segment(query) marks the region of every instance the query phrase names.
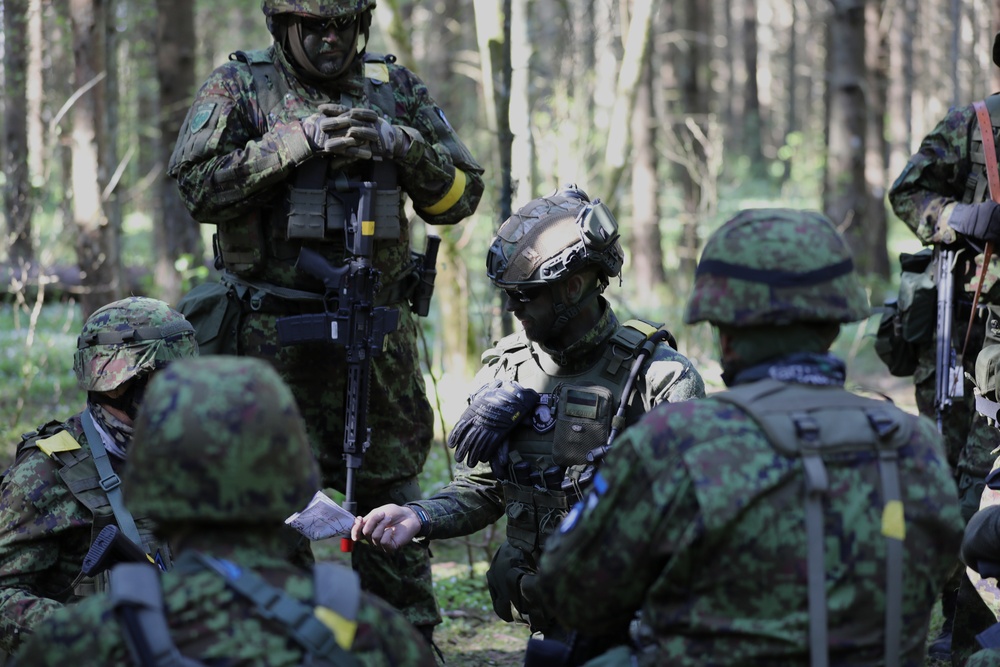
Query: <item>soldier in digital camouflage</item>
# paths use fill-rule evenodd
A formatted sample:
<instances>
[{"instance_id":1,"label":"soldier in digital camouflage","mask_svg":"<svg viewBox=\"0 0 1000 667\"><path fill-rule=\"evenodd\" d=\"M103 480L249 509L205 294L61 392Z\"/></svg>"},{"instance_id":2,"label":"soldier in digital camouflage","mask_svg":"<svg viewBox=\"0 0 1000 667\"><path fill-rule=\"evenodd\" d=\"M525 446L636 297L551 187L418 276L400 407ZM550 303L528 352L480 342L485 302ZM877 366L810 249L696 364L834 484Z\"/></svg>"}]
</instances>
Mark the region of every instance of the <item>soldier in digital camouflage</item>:
<instances>
[{"instance_id":1,"label":"soldier in digital camouflage","mask_svg":"<svg viewBox=\"0 0 1000 667\"><path fill-rule=\"evenodd\" d=\"M11 653L44 617L105 587L105 577L85 577L80 568L94 539L105 526L113 524L165 567L170 562L169 548L154 536L149 518L123 503L118 481L131 452L133 421L150 377L173 360L198 355L192 324L162 301L141 297L132 297L105 305L88 318L77 341L73 367L80 387L87 392L87 408L64 421L52 421L24 436L0 487L0 653Z\"/></svg>"},{"instance_id":2,"label":"soldier in digital camouflage","mask_svg":"<svg viewBox=\"0 0 1000 667\"><path fill-rule=\"evenodd\" d=\"M434 540L472 534L506 516L506 539L493 558L487 577L496 613L504 620L526 624L552 641L569 642L572 629L559 625L535 593L537 562L544 543L589 484L600 456L587 456L658 403L704 397L703 378L658 325L638 320L620 322L602 294L612 278L619 277L623 261L617 222L608 207L572 185L525 204L501 226L487 255L487 275L506 295L505 306L522 324L522 331L502 339L483 355L484 365L472 383L477 389L448 439L462 468L456 480L426 500L377 508L355 524L354 538L363 537L392 550L418 536ZM620 626L600 636L577 637L574 646L576 657L599 652L625 635L630 618L622 616Z\"/></svg>"},{"instance_id":3,"label":"soldier in digital camouflage","mask_svg":"<svg viewBox=\"0 0 1000 667\"><path fill-rule=\"evenodd\" d=\"M165 664L152 658L172 655L173 665L258 665L262 667L341 665L433 667L436 663L429 644L397 610L360 589L357 575L347 566L319 563L310 571L288 563L284 518L306 506L321 481L301 417L290 391L271 366L262 360L216 355L170 365L151 382L138 419L123 487L130 506L156 522L157 534L174 547L175 566L163 575L148 563L124 563L111 570L111 591L51 614L15 656L17 665L72 665L76 667Z\"/></svg>"},{"instance_id":4,"label":"soldier in digital camouflage","mask_svg":"<svg viewBox=\"0 0 1000 667\"><path fill-rule=\"evenodd\" d=\"M984 318L978 309L968 336L973 297L982 272L985 243L1000 240L1000 206L990 198L983 143L975 108L972 104L952 108L925 138L889 191L889 200L895 212L925 245L952 245L959 249L955 275L954 309L951 326L953 345L961 355L965 378L975 374L975 361L984 344ZM965 379L963 398L955 398L943 416L942 428L961 498L964 517L968 520L978 507L986 476L994 463L994 435L973 405L973 384ZM991 620L965 582L959 563L942 599L945 621L941 634L932 644L928 654L939 659L948 659L952 649L952 628L958 653L974 648L974 634ZM935 336L931 336L922 347L914 375L916 402L921 415L935 416ZM1000 264L994 252L986 270L979 305L1000 304ZM1000 95L992 95L983 101L994 135L1000 127ZM993 61L1000 67L1000 42L994 40Z\"/></svg>"},{"instance_id":5,"label":"soldier in digital camouflage","mask_svg":"<svg viewBox=\"0 0 1000 667\"><path fill-rule=\"evenodd\" d=\"M421 497L417 477L429 452L434 423L419 364L413 302L419 299L421 257L410 250L411 227L403 208L408 198L418 216L431 225L453 225L474 213L483 192L482 170L433 99L425 83L391 57L366 52L374 0L263 0L262 9L275 42L265 50L237 52L203 83L185 121L168 168L195 220L215 226L216 263L223 271L221 289L195 290L178 304L195 326L205 349L268 359L288 382L303 413L327 485L344 491L345 354L343 348L323 341L282 347L275 326L280 317L324 312L324 284L295 267L300 249L314 251L336 268L346 264L345 226L358 211L363 183L373 183L374 267L381 273L375 306L399 309L399 327L387 336L385 350L373 360L368 422L373 440L356 480L359 512L387 502L403 502ZM398 606L429 635L440 618L433 595L428 554L417 544L392 557L360 544L352 558L366 588Z\"/></svg>"},{"instance_id":6,"label":"soldier in digital camouflage","mask_svg":"<svg viewBox=\"0 0 1000 667\"><path fill-rule=\"evenodd\" d=\"M590 667L617 665L922 665L930 613L957 552L963 521L941 438L929 420L907 414L886 401L861 397L845 391L846 364L828 352L842 325L869 316L868 300L855 275L849 249L830 221L819 213L786 209L742 210L707 239L684 320L690 324L708 320L716 328L726 391L699 400L658 405L616 441L585 500L576 505L546 546L538 578L542 599L567 626L598 633L639 612L630 642L586 664Z\"/></svg>"}]
</instances>

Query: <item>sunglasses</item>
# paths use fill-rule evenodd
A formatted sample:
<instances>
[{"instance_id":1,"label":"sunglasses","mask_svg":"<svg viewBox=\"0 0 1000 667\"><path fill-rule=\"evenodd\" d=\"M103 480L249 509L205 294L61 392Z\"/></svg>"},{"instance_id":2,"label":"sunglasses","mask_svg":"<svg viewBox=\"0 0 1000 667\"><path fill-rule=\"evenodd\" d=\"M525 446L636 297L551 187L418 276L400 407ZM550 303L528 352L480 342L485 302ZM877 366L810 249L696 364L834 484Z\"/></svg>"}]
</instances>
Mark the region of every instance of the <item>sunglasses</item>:
<instances>
[{"instance_id":1,"label":"sunglasses","mask_svg":"<svg viewBox=\"0 0 1000 667\"><path fill-rule=\"evenodd\" d=\"M347 15L328 19L316 18L300 18L300 24L303 30L314 33L325 34L332 29L336 32L343 32L353 28L357 20L357 16L353 15Z\"/></svg>"},{"instance_id":2,"label":"sunglasses","mask_svg":"<svg viewBox=\"0 0 1000 667\"><path fill-rule=\"evenodd\" d=\"M526 304L538 298L544 292L544 286L538 286L522 290L514 289L505 289L503 290L509 299L521 303Z\"/></svg>"}]
</instances>

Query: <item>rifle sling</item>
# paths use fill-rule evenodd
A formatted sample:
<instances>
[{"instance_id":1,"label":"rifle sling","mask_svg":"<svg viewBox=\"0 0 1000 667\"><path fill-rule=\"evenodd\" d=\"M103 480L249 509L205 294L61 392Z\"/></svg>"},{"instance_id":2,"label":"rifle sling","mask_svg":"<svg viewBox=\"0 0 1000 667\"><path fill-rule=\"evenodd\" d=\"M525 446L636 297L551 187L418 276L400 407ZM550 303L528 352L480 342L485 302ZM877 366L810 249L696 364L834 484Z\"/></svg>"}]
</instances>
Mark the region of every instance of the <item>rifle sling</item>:
<instances>
[{"instance_id":1,"label":"rifle sling","mask_svg":"<svg viewBox=\"0 0 1000 667\"><path fill-rule=\"evenodd\" d=\"M989 112L984 101L980 100L973 103L981 133L988 185L991 199L995 202L1000 203L1000 174L998 170L997 158L992 125ZM993 250L993 241L986 241L984 249L984 257L982 269L974 296L961 356L963 360L968 345L977 307Z\"/></svg>"}]
</instances>

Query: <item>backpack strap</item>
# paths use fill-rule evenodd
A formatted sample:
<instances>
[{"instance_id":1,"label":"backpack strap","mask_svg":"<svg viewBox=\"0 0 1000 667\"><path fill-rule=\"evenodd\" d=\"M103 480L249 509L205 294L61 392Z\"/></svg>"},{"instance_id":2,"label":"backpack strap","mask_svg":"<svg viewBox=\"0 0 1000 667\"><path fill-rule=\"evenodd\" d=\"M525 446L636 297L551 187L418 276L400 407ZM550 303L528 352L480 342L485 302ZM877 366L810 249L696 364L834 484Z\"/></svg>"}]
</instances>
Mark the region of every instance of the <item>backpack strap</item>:
<instances>
[{"instance_id":1,"label":"backpack strap","mask_svg":"<svg viewBox=\"0 0 1000 667\"><path fill-rule=\"evenodd\" d=\"M250 69L259 107L265 112L265 116L272 117L274 112L283 105L283 98L287 90L283 84L283 78L277 75L277 71L270 54L267 50L259 49L247 51L236 51L230 55L230 60L238 60L248 65Z\"/></svg>"},{"instance_id":2,"label":"backpack strap","mask_svg":"<svg viewBox=\"0 0 1000 667\"><path fill-rule=\"evenodd\" d=\"M311 665L328 664L338 667L360 667L360 661L348 651L353 640L356 617L348 619L340 617L345 621L338 630L327 623L338 613L325 605L320 609L316 609L294 598L281 589L270 584L254 573L227 561L197 553L193 555L201 565L223 577L229 587L254 604L256 614L285 628L288 637L301 647L306 654L306 660L312 659ZM324 573L324 585L336 579L338 583L341 578Z\"/></svg>"},{"instance_id":3,"label":"backpack strap","mask_svg":"<svg viewBox=\"0 0 1000 667\"><path fill-rule=\"evenodd\" d=\"M121 480L112 467L102 439L95 424L89 408L86 408L81 416L81 420L88 445L100 478L100 487L106 493L116 521L125 536L145 551L142 540L132 516L125 506L121 489Z\"/></svg>"},{"instance_id":4,"label":"backpack strap","mask_svg":"<svg viewBox=\"0 0 1000 667\"><path fill-rule=\"evenodd\" d=\"M322 562L314 564L314 599L316 604L315 615L325 625L333 631L338 643L341 647L348 648L352 645L356 631L361 598L361 588L359 575L349 568L328 562Z\"/></svg>"},{"instance_id":5,"label":"backpack strap","mask_svg":"<svg viewBox=\"0 0 1000 667\"><path fill-rule=\"evenodd\" d=\"M120 624L134 662L141 667L203 667L203 663L188 658L182 655L171 638L165 614L160 578L157 569L146 564L136 563L122 563L114 567L110 573L111 590L109 596L114 614Z\"/></svg>"},{"instance_id":6,"label":"backpack strap","mask_svg":"<svg viewBox=\"0 0 1000 667\"><path fill-rule=\"evenodd\" d=\"M772 379L767 379L717 394L713 398L736 405L755 421L765 433L771 446L782 455L801 458L805 482L804 502L806 518L810 664L814 667L828 667L829 658L825 560L823 500L829 489L829 481L822 455L824 451L846 447L845 442L827 441L814 414L825 409L855 408L862 410L875 436L883 503L881 531L886 540L886 603L884 627L885 665L895 667L900 664L902 635L903 551L905 528L897 449L908 441L911 430L887 409L879 406L873 401L844 391L822 396L799 390L789 395L782 390L788 389L788 384ZM794 436L785 429L788 420L792 425Z\"/></svg>"}]
</instances>

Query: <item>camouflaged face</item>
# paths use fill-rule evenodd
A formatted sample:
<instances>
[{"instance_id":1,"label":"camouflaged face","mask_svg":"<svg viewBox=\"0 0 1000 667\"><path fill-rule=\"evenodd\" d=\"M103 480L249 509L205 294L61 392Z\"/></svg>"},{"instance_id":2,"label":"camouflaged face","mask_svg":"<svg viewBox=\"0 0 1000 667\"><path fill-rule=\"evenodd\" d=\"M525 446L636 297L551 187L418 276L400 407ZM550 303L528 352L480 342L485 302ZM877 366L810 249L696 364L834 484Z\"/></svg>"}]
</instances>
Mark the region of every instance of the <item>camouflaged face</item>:
<instances>
[{"instance_id":1,"label":"camouflaged face","mask_svg":"<svg viewBox=\"0 0 1000 667\"><path fill-rule=\"evenodd\" d=\"M487 275L498 287L545 283L565 279L569 273L565 269L571 264L573 272L587 265L597 265L607 277L617 275L623 263L623 253L618 239L617 222L606 206L596 203L592 205L584 192L573 187L531 201L524 205L501 226L489 249L487 259ZM589 224L580 219L581 211L588 208L604 212L603 225ZM585 237L585 228L604 227L604 239L596 243Z\"/></svg>"},{"instance_id":2,"label":"camouflaged face","mask_svg":"<svg viewBox=\"0 0 1000 667\"><path fill-rule=\"evenodd\" d=\"M690 324L702 321L735 326L781 325L802 321L852 322L867 317L870 313L866 294L855 276L850 250L830 221L820 213L787 209L753 209L742 211L712 234L706 244L696 272L695 286L687 306L685 321Z\"/></svg>"},{"instance_id":3,"label":"camouflaged face","mask_svg":"<svg viewBox=\"0 0 1000 667\"><path fill-rule=\"evenodd\" d=\"M261 8L264 14L269 18L277 14L288 13L334 18L357 14L375 7L376 3L372 0L263 0Z\"/></svg>"},{"instance_id":4,"label":"camouflaged face","mask_svg":"<svg viewBox=\"0 0 1000 667\"><path fill-rule=\"evenodd\" d=\"M318 467L310 449L304 423L289 388L267 362L246 357L210 356L177 362L153 377L138 415L126 474L123 484L130 511L162 523L182 521L225 523L272 521L277 528L290 513L304 508L320 485Z\"/></svg>"},{"instance_id":5,"label":"camouflaged face","mask_svg":"<svg viewBox=\"0 0 1000 667\"><path fill-rule=\"evenodd\" d=\"M198 350L192 325L178 312L162 301L144 297L130 297L106 305L94 312L87 320L78 339L77 348L74 358L74 370L80 387L86 391L107 392L133 378L163 367L171 360L197 356Z\"/></svg>"}]
</instances>

